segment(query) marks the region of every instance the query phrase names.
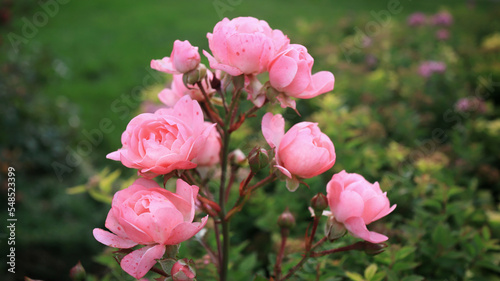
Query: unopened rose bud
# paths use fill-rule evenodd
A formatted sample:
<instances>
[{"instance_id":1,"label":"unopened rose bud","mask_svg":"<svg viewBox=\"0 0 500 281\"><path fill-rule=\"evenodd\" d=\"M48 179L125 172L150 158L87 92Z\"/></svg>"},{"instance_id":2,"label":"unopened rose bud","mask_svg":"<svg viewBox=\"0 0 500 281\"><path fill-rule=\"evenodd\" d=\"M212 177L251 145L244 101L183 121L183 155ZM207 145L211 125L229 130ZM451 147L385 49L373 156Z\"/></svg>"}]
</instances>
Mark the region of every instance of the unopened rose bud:
<instances>
[{"instance_id":1,"label":"unopened rose bud","mask_svg":"<svg viewBox=\"0 0 500 281\"><path fill-rule=\"evenodd\" d=\"M185 259L181 259L176 262L173 266L171 272L171 276L173 281L192 281L196 277L196 273L194 269L194 262L191 260Z\"/></svg>"},{"instance_id":2,"label":"unopened rose bud","mask_svg":"<svg viewBox=\"0 0 500 281\"><path fill-rule=\"evenodd\" d=\"M85 270L80 261L73 267L72 267L69 274L70 274L71 281L72 280L76 281L85 280L86 274Z\"/></svg>"},{"instance_id":3,"label":"unopened rose bud","mask_svg":"<svg viewBox=\"0 0 500 281\"><path fill-rule=\"evenodd\" d=\"M278 221L278 226L280 226L280 228L290 229L294 227L295 225L295 219L292 213L287 209L279 216Z\"/></svg>"},{"instance_id":4,"label":"unopened rose bud","mask_svg":"<svg viewBox=\"0 0 500 281\"><path fill-rule=\"evenodd\" d=\"M366 254L371 255L375 255L379 254L383 252L387 246L387 244L383 243L372 243L365 241L364 244L364 250Z\"/></svg>"},{"instance_id":5,"label":"unopened rose bud","mask_svg":"<svg viewBox=\"0 0 500 281\"><path fill-rule=\"evenodd\" d=\"M186 87L189 88L189 85L193 85L202 80L206 76L207 70L206 66L203 64L199 64L197 68L186 73L184 73L183 78L183 82Z\"/></svg>"},{"instance_id":6,"label":"unopened rose bud","mask_svg":"<svg viewBox=\"0 0 500 281\"><path fill-rule=\"evenodd\" d=\"M264 148L256 147L249 153L248 160L252 172L256 173L265 167L269 164L269 157L267 152Z\"/></svg>"},{"instance_id":7,"label":"unopened rose bud","mask_svg":"<svg viewBox=\"0 0 500 281\"><path fill-rule=\"evenodd\" d=\"M237 149L229 153L229 158L231 162L236 164L241 165L245 162L246 158L245 154L239 149Z\"/></svg>"},{"instance_id":8,"label":"unopened rose bud","mask_svg":"<svg viewBox=\"0 0 500 281\"><path fill-rule=\"evenodd\" d=\"M321 193L317 193L311 200L311 206L315 212L317 216L320 216L323 210L325 210L328 206L328 201L327 197L323 194Z\"/></svg>"},{"instance_id":9,"label":"unopened rose bud","mask_svg":"<svg viewBox=\"0 0 500 281\"><path fill-rule=\"evenodd\" d=\"M330 216L325 226L325 235L329 241L333 241L338 239L345 235L347 231L344 225L335 220L334 216Z\"/></svg>"}]
</instances>

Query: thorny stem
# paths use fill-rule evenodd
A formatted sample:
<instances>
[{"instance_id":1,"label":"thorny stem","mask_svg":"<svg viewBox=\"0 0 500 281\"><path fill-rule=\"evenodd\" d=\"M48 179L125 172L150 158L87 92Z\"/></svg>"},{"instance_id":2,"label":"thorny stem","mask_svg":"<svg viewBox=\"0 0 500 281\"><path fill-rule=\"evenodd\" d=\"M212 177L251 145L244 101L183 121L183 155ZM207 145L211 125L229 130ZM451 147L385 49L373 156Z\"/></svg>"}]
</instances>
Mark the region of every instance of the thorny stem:
<instances>
[{"instance_id":1,"label":"thorny stem","mask_svg":"<svg viewBox=\"0 0 500 281\"><path fill-rule=\"evenodd\" d=\"M219 216L221 220L222 232L222 242L221 263L219 268L220 270L220 281L227 281L228 264L229 258L229 221L225 219L226 214L225 205L225 190L227 169L228 163L229 145L230 135L229 128L231 124L228 122L229 116L226 115L225 126L221 127L223 132L222 136L221 163L221 174L219 192L219 204L221 209ZM233 100L231 103L238 103Z\"/></svg>"},{"instance_id":2,"label":"thorny stem","mask_svg":"<svg viewBox=\"0 0 500 281\"><path fill-rule=\"evenodd\" d=\"M314 241L314 236L318 226L320 218L321 217L314 217L313 226L311 231L311 235L308 236L306 231L307 240L306 243L306 250L302 258L299 262L299 263L289 270L286 276L285 276L281 279L277 279L278 281L282 280L286 280L292 276L296 271L300 269L305 262L311 256L312 252L316 246L317 247L326 241L326 239L321 239L319 242L312 245L313 239Z\"/></svg>"},{"instance_id":3,"label":"thorny stem","mask_svg":"<svg viewBox=\"0 0 500 281\"><path fill-rule=\"evenodd\" d=\"M360 241L350 245L333 249L327 250L320 252L312 252L310 256L311 257L319 257L335 253L340 252L348 251L353 250L363 250L365 246L365 242L364 241Z\"/></svg>"},{"instance_id":4,"label":"thorny stem","mask_svg":"<svg viewBox=\"0 0 500 281\"><path fill-rule=\"evenodd\" d=\"M275 276L276 280L280 280L281 274L281 265L284 254L285 246L286 246L286 242L289 231L288 229L284 228L282 228L281 231L281 242L280 249L277 256L276 260L275 269Z\"/></svg>"}]
</instances>

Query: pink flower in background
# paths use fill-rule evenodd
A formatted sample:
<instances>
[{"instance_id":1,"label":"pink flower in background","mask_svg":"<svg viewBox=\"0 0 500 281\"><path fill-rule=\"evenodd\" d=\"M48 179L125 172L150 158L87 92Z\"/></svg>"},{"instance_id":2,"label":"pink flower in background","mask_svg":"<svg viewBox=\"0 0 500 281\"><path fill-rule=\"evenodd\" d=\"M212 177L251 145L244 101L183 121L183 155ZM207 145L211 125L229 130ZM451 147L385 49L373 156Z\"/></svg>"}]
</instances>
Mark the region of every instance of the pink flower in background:
<instances>
[{"instance_id":1,"label":"pink flower in background","mask_svg":"<svg viewBox=\"0 0 500 281\"><path fill-rule=\"evenodd\" d=\"M297 98L306 99L312 98L329 91L333 90L335 81L334 76L331 72L325 71L318 72L312 75L312 69L314 60L305 47L298 44L291 44L287 49L277 55L269 64L269 80L272 87L288 96Z\"/></svg>"},{"instance_id":2,"label":"pink flower in background","mask_svg":"<svg viewBox=\"0 0 500 281\"><path fill-rule=\"evenodd\" d=\"M205 122L204 126L209 132L205 142L204 143L197 156L194 160L192 161L200 166L211 166L219 163L220 157L220 152L222 143L221 142L221 137L219 133L216 128L209 122Z\"/></svg>"},{"instance_id":3,"label":"pink flower in background","mask_svg":"<svg viewBox=\"0 0 500 281\"><path fill-rule=\"evenodd\" d=\"M289 43L289 39L284 35L282 31L271 29L267 22L251 17L240 17L230 20L226 18L216 24L212 33L207 34L209 45L212 55L203 50L204 55L208 58L211 68L221 70L233 76L237 76L243 74L258 74L266 71L270 60L278 53L284 49Z\"/></svg>"},{"instance_id":4,"label":"pink flower in background","mask_svg":"<svg viewBox=\"0 0 500 281\"><path fill-rule=\"evenodd\" d=\"M423 77L429 78L432 74L437 73L444 73L446 70L446 65L444 62L434 61L426 61L422 63L421 63L418 70L419 74Z\"/></svg>"},{"instance_id":5,"label":"pink flower in background","mask_svg":"<svg viewBox=\"0 0 500 281\"><path fill-rule=\"evenodd\" d=\"M427 19L426 15L420 12L418 12L411 14L407 19L407 24L410 26L421 26L426 24Z\"/></svg>"},{"instance_id":6,"label":"pink flower in background","mask_svg":"<svg viewBox=\"0 0 500 281\"><path fill-rule=\"evenodd\" d=\"M192 237L205 226L208 216L204 217L200 222L193 222L195 215L195 203L199 188L188 184L178 178L176 184L176 194L160 187L154 180L139 178L129 187L116 193L113 198L111 209L108 214L105 225L111 232L96 228L92 231L96 240L108 246L118 248L131 248L139 244L146 246L133 251L122 259L121 266L127 273L138 279L144 276L164 254L166 245L176 245Z\"/></svg>"},{"instance_id":7,"label":"pink flower in background","mask_svg":"<svg viewBox=\"0 0 500 281\"><path fill-rule=\"evenodd\" d=\"M440 29L436 31L435 35L438 40L444 41L449 39L450 35L449 31L446 29Z\"/></svg>"},{"instance_id":8,"label":"pink flower in background","mask_svg":"<svg viewBox=\"0 0 500 281\"><path fill-rule=\"evenodd\" d=\"M200 56L198 52L198 47L193 47L187 40L185 41L176 40L174 43L172 52L170 57L165 57L160 60L151 60L151 68L160 71L172 74L179 74L188 72L192 70L196 69L200 62Z\"/></svg>"},{"instance_id":9,"label":"pink flower in background","mask_svg":"<svg viewBox=\"0 0 500 281\"><path fill-rule=\"evenodd\" d=\"M285 120L280 114L274 115L271 113L266 113L262 120L262 131L266 140L271 147L275 149L275 156L276 166L287 178L287 186L290 191L295 191L299 184L299 178L311 178L320 174L331 168L335 162L336 156L333 143L324 133L322 133L316 123L306 122L301 122L294 125L285 135Z\"/></svg>"},{"instance_id":10,"label":"pink flower in background","mask_svg":"<svg viewBox=\"0 0 500 281\"><path fill-rule=\"evenodd\" d=\"M327 197L332 214L337 222L342 223L353 236L360 238L372 243L380 243L385 241L389 238L384 235L368 230L366 226L372 222L377 220L391 213L396 208L396 204L391 207L386 194L381 191L378 182L371 184L359 174L342 172L334 175L327 185Z\"/></svg>"},{"instance_id":11,"label":"pink flower in background","mask_svg":"<svg viewBox=\"0 0 500 281\"><path fill-rule=\"evenodd\" d=\"M137 116L131 120L121 138L123 147L118 150L107 155L107 158L112 160L121 161L126 167L138 169L139 174L147 178L152 178L162 174L166 174L177 169L191 169L197 166L192 161L199 154L210 131L204 124L203 113L197 101L193 101L189 96L185 96L177 102L173 108L167 108L161 109L153 113L144 113Z\"/></svg>"},{"instance_id":12,"label":"pink flower in background","mask_svg":"<svg viewBox=\"0 0 500 281\"><path fill-rule=\"evenodd\" d=\"M447 11L443 11L436 14L432 17L432 23L435 25L445 26L449 26L453 23L453 19L452 15L448 12Z\"/></svg>"},{"instance_id":13,"label":"pink flower in background","mask_svg":"<svg viewBox=\"0 0 500 281\"><path fill-rule=\"evenodd\" d=\"M455 109L460 112L470 112L485 113L487 110L485 102L481 99L476 97L466 97L468 98L463 98L459 99L455 105Z\"/></svg>"},{"instance_id":14,"label":"pink flower in background","mask_svg":"<svg viewBox=\"0 0 500 281\"><path fill-rule=\"evenodd\" d=\"M170 88L165 88L157 95L161 102L169 107L173 107L181 97L188 95L194 100L201 101L205 99L201 91L197 85L193 85L188 88L185 85L183 81L183 77L182 73L177 75L173 75L173 79ZM215 90L211 88L210 82L213 78L213 73L207 69L207 79L203 79L202 84L205 91L210 98L215 92Z\"/></svg>"}]
</instances>

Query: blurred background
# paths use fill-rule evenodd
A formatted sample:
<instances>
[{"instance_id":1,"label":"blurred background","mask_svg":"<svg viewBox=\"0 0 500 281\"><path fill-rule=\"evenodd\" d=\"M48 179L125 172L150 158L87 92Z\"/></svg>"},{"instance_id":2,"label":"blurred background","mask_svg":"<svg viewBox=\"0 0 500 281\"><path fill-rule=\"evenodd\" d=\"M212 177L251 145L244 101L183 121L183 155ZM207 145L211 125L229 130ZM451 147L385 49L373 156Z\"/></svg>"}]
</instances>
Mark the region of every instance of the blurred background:
<instances>
[{"instance_id":1,"label":"blurred background","mask_svg":"<svg viewBox=\"0 0 500 281\"><path fill-rule=\"evenodd\" d=\"M0 215L2 225L7 223L7 169L14 166L16 185L16 274L8 274L6 262L0 264L1 280L24 280L24 276L44 280L69 280L69 270L80 261L87 272L87 280L126 280L127 276L119 271L108 250L92 237L92 228L103 227L112 192L126 185L135 173L104 157L121 146L120 136L131 118L158 105L156 95L169 80L149 67L150 60L170 55L174 39L187 40L202 50L208 50L206 35L224 17L251 16L267 21L272 28L281 30L295 43L305 45L315 60L314 71L329 70L336 76L335 90L316 99L298 102L299 117L293 111L284 113L288 125L305 120L317 122L335 144L338 159L332 171L306 182L312 187L283 195L284 184L279 182L257 194L233 225L235 252L232 267L236 280L252 280L255 274L266 276L272 268L273 257L266 254L278 244L276 218L288 205L299 223L291 235L299 238L291 241L289 266L301 256L293 253L309 222L308 199L289 206L288 202L322 192L334 172L345 170L362 174L371 182L378 181L398 208L391 215L369 227L389 235L389 248L376 257L358 253L320 258L307 264L296 280L372 280L500 280L500 212L500 2L495 0L416 1L404 0L299 1L227 0L200 1L62 0L0 0L0 179L2 209ZM244 152L248 154L253 144L265 145L261 137L249 140L242 134L235 136L236 145L245 143ZM3 225L0 229L1 261L8 255L8 230ZM211 280L214 269L200 263L200 280ZM185 251L194 257L203 257L194 243L187 243ZM259 126L260 118L248 123L246 133Z\"/></svg>"}]
</instances>

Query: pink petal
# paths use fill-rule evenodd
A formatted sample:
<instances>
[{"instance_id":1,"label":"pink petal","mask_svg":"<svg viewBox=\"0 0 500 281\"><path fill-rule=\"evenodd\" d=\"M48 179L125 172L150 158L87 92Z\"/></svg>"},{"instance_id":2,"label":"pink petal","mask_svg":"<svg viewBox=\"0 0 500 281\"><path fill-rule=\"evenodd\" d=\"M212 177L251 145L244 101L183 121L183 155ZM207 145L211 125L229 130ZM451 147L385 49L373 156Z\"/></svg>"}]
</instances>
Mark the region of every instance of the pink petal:
<instances>
[{"instance_id":1,"label":"pink petal","mask_svg":"<svg viewBox=\"0 0 500 281\"><path fill-rule=\"evenodd\" d=\"M360 217L352 217L345 221L344 225L349 232L354 236L362 239L369 242L374 243L380 243L389 240L387 236L372 231L368 231L368 230L362 218Z\"/></svg>"},{"instance_id":2,"label":"pink petal","mask_svg":"<svg viewBox=\"0 0 500 281\"><path fill-rule=\"evenodd\" d=\"M335 80L334 75L330 72L326 71L322 71L317 73L312 76L312 80L310 86L302 93L296 96L297 98L308 99L315 97L319 95L333 90Z\"/></svg>"},{"instance_id":3,"label":"pink petal","mask_svg":"<svg viewBox=\"0 0 500 281\"><path fill-rule=\"evenodd\" d=\"M374 221L375 221L387 215L393 211L396 207L397 205L395 204L390 208L386 210L381 211L373 220Z\"/></svg>"},{"instance_id":4,"label":"pink petal","mask_svg":"<svg viewBox=\"0 0 500 281\"><path fill-rule=\"evenodd\" d=\"M292 82L296 75L298 68L297 63L294 59L289 57L285 55L281 55L274 60L270 67L269 72L269 80L272 86L279 91L288 86Z\"/></svg>"},{"instance_id":5,"label":"pink petal","mask_svg":"<svg viewBox=\"0 0 500 281\"><path fill-rule=\"evenodd\" d=\"M190 223L188 222L182 223L178 225L173 229L169 238L165 243L167 245L173 245L178 244L186 240L187 240L193 236L203 228L206 224L208 219L208 215L207 215L199 222Z\"/></svg>"},{"instance_id":6,"label":"pink petal","mask_svg":"<svg viewBox=\"0 0 500 281\"><path fill-rule=\"evenodd\" d=\"M219 63L216 59L207 52L204 50L203 49L203 53L207 58L209 62L211 68L214 69L221 70L231 75L232 76L238 76L244 73L240 70L238 68L223 64Z\"/></svg>"},{"instance_id":7,"label":"pink petal","mask_svg":"<svg viewBox=\"0 0 500 281\"><path fill-rule=\"evenodd\" d=\"M338 202L332 206L332 212L336 218L336 220L340 222L344 222L348 219L352 217L359 217L362 215L364 208L364 201L358 193L348 190L344 190L340 195Z\"/></svg>"},{"instance_id":8,"label":"pink petal","mask_svg":"<svg viewBox=\"0 0 500 281\"><path fill-rule=\"evenodd\" d=\"M179 74L181 73L177 71L170 58L168 57L164 57L163 59L159 60L152 60L150 64L150 67L153 69L163 72L171 74Z\"/></svg>"},{"instance_id":9,"label":"pink petal","mask_svg":"<svg viewBox=\"0 0 500 281\"><path fill-rule=\"evenodd\" d=\"M117 161L120 161L120 157L121 153L120 150L119 150L112 152L106 155L106 158L109 159Z\"/></svg>"},{"instance_id":10,"label":"pink petal","mask_svg":"<svg viewBox=\"0 0 500 281\"><path fill-rule=\"evenodd\" d=\"M116 248L129 248L133 247L138 244L137 243L129 239L123 238L116 235L110 232L97 228L96 227L93 231L93 235L96 240L105 245Z\"/></svg>"},{"instance_id":11,"label":"pink petal","mask_svg":"<svg viewBox=\"0 0 500 281\"><path fill-rule=\"evenodd\" d=\"M269 112L263 116L262 123L262 132L266 140L271 147L272 148L278 147L284 135L285 127L285 121L281 114L274 115Z\"/></svg>"},{"instance_id":12,"label":"pink petal","mask_svg":"<svg viewBox=\"0 0 500 281\"><path fill-rule=\"evenodd\" d=\"M281 172L290 179L292 179L292 175L285 167L278 165L273 166L277 168L281 171L279 172Z\"/></svg>"},{"instance_id":13,"label":"pink petal","mask_svg":"<svg viewBox=\"0 0 500 281\"><path fill-rule=\"evenodd\" d=\"M161 259L165 251L165 245L156 245L154 246L147 246L140 249L134 251L124 257L121 262L121 266L123 270L132 276L138 279L143 277L156 263L156 259Z\"/></svg>"}]
</instances>

